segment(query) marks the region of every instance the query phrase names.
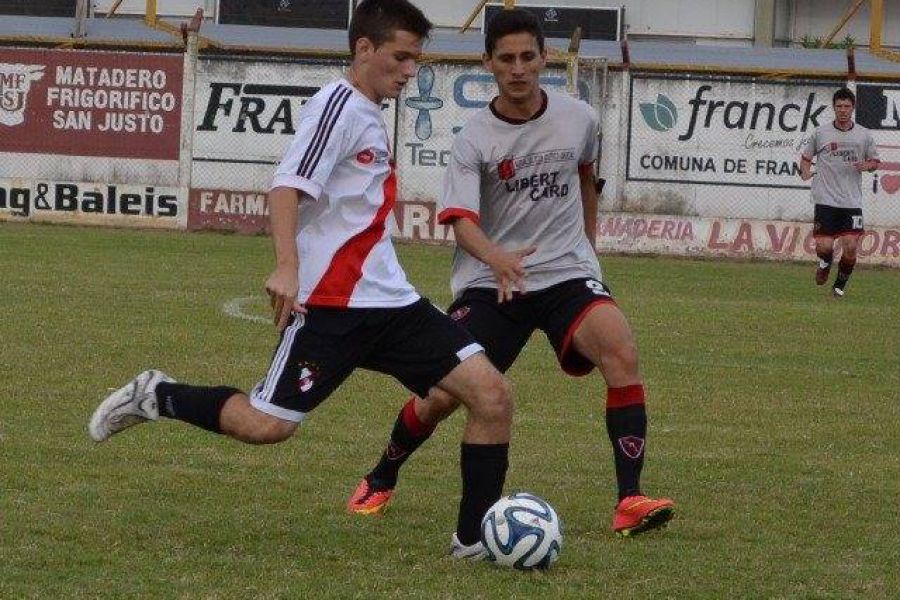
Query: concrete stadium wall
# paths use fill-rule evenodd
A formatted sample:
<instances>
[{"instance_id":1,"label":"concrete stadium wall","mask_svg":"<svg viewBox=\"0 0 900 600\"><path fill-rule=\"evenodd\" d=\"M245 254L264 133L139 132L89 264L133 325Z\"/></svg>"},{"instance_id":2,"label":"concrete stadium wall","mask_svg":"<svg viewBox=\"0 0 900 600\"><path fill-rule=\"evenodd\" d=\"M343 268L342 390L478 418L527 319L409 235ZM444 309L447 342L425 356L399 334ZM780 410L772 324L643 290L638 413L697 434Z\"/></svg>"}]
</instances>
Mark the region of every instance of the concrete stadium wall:
<instances>
[{"instance_id":1,"label":"concrete stadium wall","mask_svg":"<svg viewBox=\"0 0 900 600\"><path fill-rule=\"evenodd\" d=\"M75 223L263 232L267 226L266 192L275 166L289 144L303 103L344 68L340 60L281 59L240 56L202 56L195 62L171 54L5 49L0 69L3 102L0 109L0 220L57 221ZM730 76L606 72L596 63L582 62L576 93L601 113L602 141L597 173L608 181L602 197L598 246L605 251L780 259L811 257L809 223L812 213L808 187L795 173L799 150L815 127L831 118L830 95L838 81L779 82ZM400 238L440 243L452 242L452 231L435 223L435 206L453 137L459 126L495 94L494 84L477 63L424 63L400 99L386 103L384 112L395 154L400 182L395 231ZM859 95L858 120L873 129L885 167L880 173L864 175L866 236L863 240L863 261L900 267L900 84L860 83L856 85ZM541 82L547 87L566 90L566 71L552 67Z\"/></svg>"}]
</instances>

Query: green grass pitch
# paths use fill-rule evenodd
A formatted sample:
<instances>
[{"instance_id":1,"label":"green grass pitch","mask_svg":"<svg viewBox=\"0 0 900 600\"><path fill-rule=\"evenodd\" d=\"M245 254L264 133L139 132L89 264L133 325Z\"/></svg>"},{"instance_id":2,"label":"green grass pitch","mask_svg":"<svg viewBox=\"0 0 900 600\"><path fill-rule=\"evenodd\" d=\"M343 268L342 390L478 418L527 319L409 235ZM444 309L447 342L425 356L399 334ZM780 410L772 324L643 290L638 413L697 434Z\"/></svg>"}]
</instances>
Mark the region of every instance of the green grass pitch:
<instances>
[{"instance_id":1,"label":"green grass pitch","mask_svg":"<svg viewBox=\"0 0 900 600\"><path fill-rule=\"evenodd\" d=\"M393 506L384 519L354 517L344 513L345 500L379 452L407 392L388 377L359 371L286 444L250 447L171 421L137 427L98 446L84 432L91 411L107 393L150 365L193 383L225 383L246 389L264 374L276 337L270 324L226 316L222 307L230 299L252 297L243 310L264 317L262 285L273 261L269 241L261 237L92 229L0 223L0 598L70 598L823 598L892 597L900 587L900 324L900 272L859 268L844 300L835 301L813 283L814 264L737 263L626 257L604 257L605 276L637 332L651 423L643 485L648 493L674 497L678 512L669 529L630 540L617 540L609 531L614 494L611 454L603 423L604 385L598 374L576 380L562 375L543 336L535 336L511 372L517 406L507 491L529 490L550 500L565 522L562 559L547 573L517 573L482 564L461 564L446 557L459 495L458 451L462 414L454 415L406 466ZM401 259L416 286L440 305L447 305L450 249L399 244Z\"/></svg>"}]
</instances>

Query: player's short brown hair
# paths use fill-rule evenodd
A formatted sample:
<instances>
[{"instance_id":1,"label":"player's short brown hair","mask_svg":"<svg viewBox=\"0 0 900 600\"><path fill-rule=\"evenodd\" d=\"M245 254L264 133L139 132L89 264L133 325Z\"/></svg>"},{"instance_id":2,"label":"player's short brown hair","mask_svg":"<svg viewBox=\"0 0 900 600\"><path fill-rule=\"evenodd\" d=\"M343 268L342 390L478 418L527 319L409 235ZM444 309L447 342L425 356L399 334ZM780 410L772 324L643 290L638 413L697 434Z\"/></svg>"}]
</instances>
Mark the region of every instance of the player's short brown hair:
<instances>
[{"instance_id":1,"label":"player's short brown hair","mask_svg":"<svg viewBox=\"0 0 900 600\"><path fill-rule=\"evenodd\" d=\"M364 0L359 3L354 11L349 28L349 44L351 56L355 55L355 47L358 40L364 37L370 40L376 48L393 38L395 32L400 30L409 32L423 39L428 37L433 26L431 22L425 17L421 10L406 0Z\"/></svg>"},{"instance_id":2,"label":"player's short brown hair","mask_svg":"<svg viewBox=\"0 0 900 600\"><path fill-rule=\"evenodd\" d=\"M530 12L520 9L508 9L499 12L487 23L485 39L485 51L487 55L491 56L499 39L507 35L524 32L530 33L536 38L540 52L544 52L545 42L545 37L540 23L536 16Z\"/></svg>"},{"instance_id":3,"label":"player's short brown hair","mask_svg":"<svg viewBox=\"0 0 900 600\"><path fill-rule=\"evenodd\" d=\"M849 88L843 87L834 92L832 103L833 105L839 100L849 100L851 104L855 106L856 99L854 94Z\"/></svg>"}]
</instances>

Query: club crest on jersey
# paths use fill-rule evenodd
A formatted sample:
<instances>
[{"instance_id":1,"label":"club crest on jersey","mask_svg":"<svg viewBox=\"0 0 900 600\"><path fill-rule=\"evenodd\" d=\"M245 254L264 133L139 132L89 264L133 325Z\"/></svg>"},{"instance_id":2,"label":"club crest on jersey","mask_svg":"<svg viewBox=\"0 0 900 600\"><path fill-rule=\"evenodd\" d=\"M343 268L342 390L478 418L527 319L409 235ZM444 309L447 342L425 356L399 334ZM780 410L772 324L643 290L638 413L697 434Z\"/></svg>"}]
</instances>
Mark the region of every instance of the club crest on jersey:
<instances>
[{"instance_id":1,"label":"club crest on jersey","mask_svg":"<svg viewBox=\"0 0 900 600\"><path fill-rule=\"evenodd\" d=\"M364 165L368 165L373 163L382 164L386 163L388 161L389 155L387 151L375 148L367 148L357 153L356 158L357 162Z\"/></svg>"},{"instance_id":2,"label":"club crest on jersey","mask_svg":"<svg viewBox=\"0 0 900 600\"><path fill-rule=\"evenodd\" d=\"M511 157L503 160L498 163L498 175L501 180L508 180L514 178L516 173L514 160Z\"/></svg>"},{"instance_id":3,"label":"club crest on jersey","mask_svg":"<svg viewBox=\"0 0 900 600\"><path fill-rule=\"evenodd\" d=\"M462 306L453 311L449 316L455 321L463 319L470 311L470 306Z\"/></svg>"},{"instance_id":4,"label":"club crest on jersey","mask_svg":"<svg viewBox=\"0 0 900 600\"><path fill-rule=\"evenodd\" d=\"M298 388L300 392L308 392L313 386L318 375L318 370L314 365L307 363L302 363L299 365Z\"/></svg>"},{"instance_id":5,"label":"club crest on jersey","mask_svg":"<svg viewBox=\"0 0 900 600\"><path fill-rule=\"evenodd\" d=\"M643 452L645 440L642 438L635 436L627 436L618 438L618 444L623 453L631 459L636 459L640 457Z\"/></svg>"}]
</instances>

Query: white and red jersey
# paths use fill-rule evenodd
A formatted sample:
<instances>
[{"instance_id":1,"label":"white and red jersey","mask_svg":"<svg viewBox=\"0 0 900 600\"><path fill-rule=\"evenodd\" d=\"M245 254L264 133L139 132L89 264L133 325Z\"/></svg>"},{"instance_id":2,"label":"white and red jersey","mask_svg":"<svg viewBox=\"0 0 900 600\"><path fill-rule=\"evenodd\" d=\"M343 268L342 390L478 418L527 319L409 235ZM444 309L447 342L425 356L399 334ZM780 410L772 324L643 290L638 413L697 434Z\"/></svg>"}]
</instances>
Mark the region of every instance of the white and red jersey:
<instances>
[{"instance_id":1,"label":"white and red jersey","mask_svg":"<svg viewBox=\"0 0 900 600\"><path fill-rule=\"evenodd\" d=\"M341 78L325 86L303 106L295 138L274 175L272 187L291 187L302 192L296 241L299 260L299 302L311 306L348 307L401 307L415 302L420 297L409 283L392 246L387 219L391 218L396 192L396 183L388 138L380 107Z\"/></svg>"}]
</instances>

